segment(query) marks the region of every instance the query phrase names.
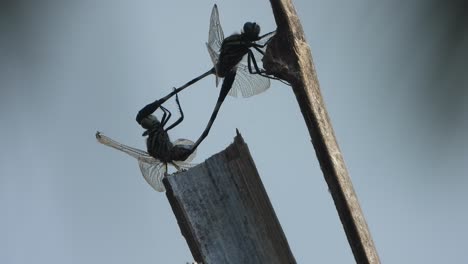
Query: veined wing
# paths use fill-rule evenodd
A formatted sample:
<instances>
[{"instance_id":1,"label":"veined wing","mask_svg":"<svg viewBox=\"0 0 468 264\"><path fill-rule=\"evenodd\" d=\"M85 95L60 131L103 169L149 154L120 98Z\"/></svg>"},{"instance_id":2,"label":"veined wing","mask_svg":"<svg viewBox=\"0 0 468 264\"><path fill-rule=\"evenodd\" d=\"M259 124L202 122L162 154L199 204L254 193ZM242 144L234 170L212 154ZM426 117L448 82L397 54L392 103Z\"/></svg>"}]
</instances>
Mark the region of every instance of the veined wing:
<instances>
[{"instance_id":1,"label":"veined wing","mask_svg":"<svg viewBox=\"0 0 468 264\"><path fill-rule=\"evenodd\" d=\"M139 160L142 160L148 163L154 163L158 162L157 160L152 157L145 151L125 145L118 142L106 136L100 132L98 131L96 134L96 138L98 141L100 143L118 150L123 152Z\"/></svg>"},{"instance_id":2,"label":"veined wing","mask_svg":"<svg viewBox=\"0 0 468 264\"><path fill-rule=\"evenodd\" d=\"M259 94L267 90L270 86L270 80L264 77L257 74L251 74L248 69L248 66L240 62L237 66L236 74L234 82L228 94L234 97L242 97L246 98L255 95ZM255 70L252 65L252 70L256 71Z\"/></svg>"},{"instance_id":3,"label":"veined wing","mask_svg":"<svg viewBox=\"0 0 468 264\"><path fill-rule=\"evenodd\" d=\"M213 7L210 19L210 24L208 40L207 45L209 46L215 51L219 53L219 51L221 47L222 41L224 40L224 36L222 28L219 20L219 16L218 11L216 3Z\"/></svg>"},{"instance_id":4,"label":"veined wing","mask_svg":"<svg viewBox=\"0 0 468 264\"><path fill-rule=\"evenodd\" d=\"M155 190L159 192L164 192L165 188L162 181L165 176L167 172L167 164L158 161L157 163L148 163L142 160L138 160L139 166L142 174L147 183Z\"/></svg>"},{"instance_id":5,"label":"veined wing","mask_svg":"<svg viewBox=\"0 0 468 264\"><path fill-rule=\"evenodd\" d=\"M216 51L207 43L207 47L210 57L215 68L216 69L217 62L218 62L219 55L219 51L220 50ZM216 74L215 73L216 87L217 87L219 83L221 78Z\"/></svg>"},{"instance_id":6,"label":"veined wing","mask_svg":"<svg viewBox=\"0 0 468 264\"><path fill-rule=\"evenodd\" d=\"M216 3L213 7L210 19L210 23L208 41L206 44L211 59L214 66L217 65L219 54L224 36L222 28L219 19L219 15ZM216 87L219 85L219 78L216 74Z\"/></svg>"},{"instance_id":7,"label":"veined wing","mask_svg":"<svg viewBox=\"0 0 468 264\"><path fill-rule=\"evenodd\" d=\"M156 191L164 193L165 189L162 182L165 172L167 172L167 165L151 156L146 152L142 150L131 147L120 143L106 136L99 132L96 132L96 137L99 142L107 146L114 148L127 154L137 159L139 164L140 169L143 176L147 183L153 187Z\"/></svg>"}]
</instances>

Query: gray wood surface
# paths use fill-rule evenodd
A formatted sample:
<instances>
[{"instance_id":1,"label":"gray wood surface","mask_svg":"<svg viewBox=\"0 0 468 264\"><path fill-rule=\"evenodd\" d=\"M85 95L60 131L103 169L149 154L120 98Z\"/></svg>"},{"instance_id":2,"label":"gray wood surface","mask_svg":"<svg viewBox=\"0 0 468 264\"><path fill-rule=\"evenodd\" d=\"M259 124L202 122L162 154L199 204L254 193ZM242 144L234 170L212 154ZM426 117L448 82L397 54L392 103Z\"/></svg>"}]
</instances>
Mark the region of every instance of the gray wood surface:
<instances>
[{"instance_id":1,"label":"gray wood surface","mask_svg":"<svg viewBox=\"0 0 468 264\"><path fill-rule=\"evenodd\" d=\"M357 263L381 263L355 192L342 155L340 150L322 97L316 72L309 46L306 41L301 24L291 0L270 0L277 27L277 32L267 47L265 56L263 60L263 66L268 73L287 81L292 85L292 89L295 94L307 127L319 162L330 191L350 245Z\"/></svg>"},{"instance_id":2,"label":"gray wood surface","mask_svg":"<svg viewBox=\"0 0 468 264\"><path fill-rule=\"evenodd\" d=\"M281 227L267 195L247 146L241 136L237 134L233 143L223 151L213 156L204 162L187 171L168 176L164 181L167 190L166 194L175 214L183 235L186 239L195 261L205 263L256 263L296 263Z\"/></svg>"}]
</instances>

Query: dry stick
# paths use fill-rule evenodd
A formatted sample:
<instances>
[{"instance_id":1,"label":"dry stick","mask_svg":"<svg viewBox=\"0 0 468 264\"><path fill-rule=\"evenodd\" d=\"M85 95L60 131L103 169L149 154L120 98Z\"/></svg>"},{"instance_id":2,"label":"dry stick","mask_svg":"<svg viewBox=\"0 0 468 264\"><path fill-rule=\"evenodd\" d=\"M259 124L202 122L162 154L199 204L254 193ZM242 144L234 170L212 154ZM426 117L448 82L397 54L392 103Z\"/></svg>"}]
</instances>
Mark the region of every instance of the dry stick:
<instances>
[{"instance_id":1,"label":"dry stick","mask_svg":"<svg viewBox=\"0 0 468 264\"><path fill-rule=\"evenodd\" d=\"M205 263L232 263L255 264L259 263L278 264L292 264L296 263L261 180L247 146L239 133L233 143L223 151L211 157L203 163L187 171L168 176L163 180L167 190L166 194L177 220L180 228L189 246L195 261Z\"/></svg>"},{"instance_id":2,"label":"dry stick","mask_svg":"<svg viewBox=\"0 0 468 264\"><path fill-rule=\"evenodd\" d=\"M309 46L306 41L302 27L291 0L270 0L277 26L277 32L268 46L263 60L265 70L270 74L288 81L292 86L310 134L321 168L330 191L355 258L357 263L380 263L374 244L349 176L321 95L318 81Z\"/></svg>"}]
</instances>

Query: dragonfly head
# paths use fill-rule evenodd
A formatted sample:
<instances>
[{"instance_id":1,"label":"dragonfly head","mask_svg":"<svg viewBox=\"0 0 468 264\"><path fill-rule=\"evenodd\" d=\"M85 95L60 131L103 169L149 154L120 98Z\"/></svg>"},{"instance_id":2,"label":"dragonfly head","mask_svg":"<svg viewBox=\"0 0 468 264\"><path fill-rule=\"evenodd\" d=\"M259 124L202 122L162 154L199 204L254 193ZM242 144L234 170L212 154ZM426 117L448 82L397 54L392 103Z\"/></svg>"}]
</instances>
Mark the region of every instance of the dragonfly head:
<instances>
[{"instance_id":1,"label":"dragonfly head","mask_svg":"<svg viewBox=\"0 0 468 264\"><path fill-rule=\"evenodd\" d=\"M243 31L244 34L249 40L254 41L258 40L260 32L260 27L257 23L253 22L247 22L244 24Z\"/></svg>"},{"instance_id":2,"label":"dragonfly head","mask_svg":"<svg viewBox=\"0 0 468 264\"><path fill-rule=\"evenodd\" d=\"M148 131L144 131L143 136L144 136L148 135L149 131L160 126L160 122L155 115L149 115L148 116L142 119L141 124L142 127Z\"/></svg>"}]
</instances>

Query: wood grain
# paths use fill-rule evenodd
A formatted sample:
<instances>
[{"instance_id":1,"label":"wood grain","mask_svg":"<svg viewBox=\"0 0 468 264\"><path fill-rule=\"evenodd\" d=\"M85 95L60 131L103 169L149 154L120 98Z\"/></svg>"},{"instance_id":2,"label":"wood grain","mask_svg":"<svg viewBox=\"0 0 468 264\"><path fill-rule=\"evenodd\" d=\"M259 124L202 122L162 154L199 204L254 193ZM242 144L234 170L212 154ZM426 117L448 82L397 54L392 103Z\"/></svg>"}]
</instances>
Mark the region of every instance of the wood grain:
<instances>
[{"instance_id":1,"label":"wood grain","mask_svg":"<svg viewBox=\"0 0 468 264\"><path fill-rule=\"evenodd\" d=\"M195 261L205 263L296 263L261 180L247 146L239 133L233 143L223 151L213 156L204 162L187 171L169 176L163 181L167 190L166 195L172 207L183 235L186 239Z\"/></svg>"},{"instance_id":2,"label":"wood grain","mask_svg":"<svg viewBox=\"0 0 468 264\"><path fill-rule=\"evenodd\" d=\"M378 255L363 213L360 206L332 127L321 93L317 75L309 46L306 41L301 24L291 0L270 0L277 27L277 32L267 47L263 63L265 70L270 74L283 79L289 82L295 95L307 127L322 171L330 191L350 245L357 263L380 263Z\"/></svg>"}]
</instances>

